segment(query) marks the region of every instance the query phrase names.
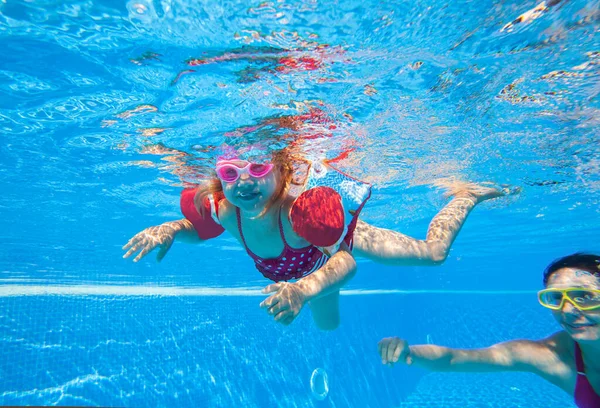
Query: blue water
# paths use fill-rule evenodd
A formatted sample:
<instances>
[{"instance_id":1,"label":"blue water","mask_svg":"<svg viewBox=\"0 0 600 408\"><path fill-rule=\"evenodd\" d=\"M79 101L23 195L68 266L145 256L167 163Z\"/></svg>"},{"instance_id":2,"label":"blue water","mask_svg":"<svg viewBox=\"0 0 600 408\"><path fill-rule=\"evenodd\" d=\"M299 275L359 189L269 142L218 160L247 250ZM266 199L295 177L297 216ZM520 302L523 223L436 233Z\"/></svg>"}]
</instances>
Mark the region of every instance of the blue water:
<instances>
[{"instance_id":1,"label":"blue water","mask_svg":"<svg viewBox=\"0 0 600 408\"><path fill-rule=\"evenodd\" d=\"M429 341L453 347L479 347L514 338L540 338L559 330L549 313L537 305L534 292L541 287L541 271L553 259L578 250L599 251L600 158L599 109L599 1L564 1L537 19L504 31L502 27L537 4L530 1L381 2L372 0L322 3L310 1L191 2L134 0L128 1L0 1L0 211L0 405L209 406L459 407L572 407L569 396L530 374L436 374L405 367L384 368L377 357L376 344L383 336L398 335L415 344ZM121 246L140 229L179 217L178 198L181 187L200 182L224 143L239 149L283 147L307 133L268 125L251 130L269 118L303 114L309 107L321 109L336 127L314 125L300 147L312 158L334 158L348 149L351 153L337 164L343 170L374 185L373 195L361 216L371 223L423 239L429 221L446 202L433 183L448 176L476 182L489 181L521 188L521 194L481 204L470 216L444 265L437 267L386 267L362 260L341 301L341 327L333 332L318 332L307 310L289 327L279 327L258 306L265 281L232 237L223 236L198 247L177 243L160 265L152 256L137 264L122 260ZM317 69L281 69L265 55L285 50L320 58ZM216 56L242 47L264 58L188 66L186 60ZM312 397L309 383L312 371L321 366L328 374L330 395L321 403Z\"/></svg>"}]
</instances>

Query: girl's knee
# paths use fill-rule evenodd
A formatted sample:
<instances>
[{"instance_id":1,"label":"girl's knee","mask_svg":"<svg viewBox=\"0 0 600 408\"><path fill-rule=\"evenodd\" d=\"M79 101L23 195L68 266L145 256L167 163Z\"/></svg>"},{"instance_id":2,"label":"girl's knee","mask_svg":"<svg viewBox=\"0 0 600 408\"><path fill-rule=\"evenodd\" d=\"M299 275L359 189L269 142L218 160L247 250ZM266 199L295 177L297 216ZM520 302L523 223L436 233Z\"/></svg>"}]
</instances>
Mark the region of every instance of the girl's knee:
<instances>
[{"instance_id":1,"label":"girl's knee","mask_svg":"<svg viewBox=\"0 0 600 408\"><path fill-rule=\"evenodd\" d=\"M339 326L340 322L340 318L339 314L334 316L322 317L324 316L318 317L313 314L313 319L315 323L320 330L329 331L336 330Z\"/></svg>"},{"instance_id":2,"label":"girl's knee","mask_svg":"<svg viewBox=\"0 0 600 408\"><path fill-rule=\"evenodd\" d=\"M315 323L319 329L327 331L335 330L340 325L339 298L339 292L337 292L315 300L310 303L311 312Z\"/></svg>"}]
</instances>

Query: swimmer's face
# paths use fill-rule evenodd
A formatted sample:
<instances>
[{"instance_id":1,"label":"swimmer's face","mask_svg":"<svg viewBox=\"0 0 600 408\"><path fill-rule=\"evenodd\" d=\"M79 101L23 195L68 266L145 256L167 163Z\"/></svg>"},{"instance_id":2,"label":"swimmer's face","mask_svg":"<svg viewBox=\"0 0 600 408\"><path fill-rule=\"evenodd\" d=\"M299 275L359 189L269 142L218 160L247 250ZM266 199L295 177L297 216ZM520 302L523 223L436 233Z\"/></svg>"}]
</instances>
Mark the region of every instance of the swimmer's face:
<instances>
[{"instance_id":1,"label":"swimmer's face","mask_svg":"<svg viewBox=\"0 0 600 408\"><path fill-rule=\"evenodd\" d=\"M223 192L227 200L239 208L250 216L258 216L264 209L278 189L278 173L275 168L266 175L258 178L246 173L241 174L237 180L231 183L221 181ZM232 161L233 164L243 167L248 163L240 159L239 161Z\"/></svg>"},{"instance_id":2,"label":"swimmer's face","mask_svg":"<svg viewBox=\"0 0 600 408\"><path fill-rule=\"evenodd\" d=\"M574 307L566 298L561 309L552 312L556 320L573 339L578 342L600 342L600 309L581 311ZM548 278L547 289L554 289L579 288L588 289L600 289L600 279L589 272L571 268L564 268L556 271Z\"/></svg>"}]
</instances>

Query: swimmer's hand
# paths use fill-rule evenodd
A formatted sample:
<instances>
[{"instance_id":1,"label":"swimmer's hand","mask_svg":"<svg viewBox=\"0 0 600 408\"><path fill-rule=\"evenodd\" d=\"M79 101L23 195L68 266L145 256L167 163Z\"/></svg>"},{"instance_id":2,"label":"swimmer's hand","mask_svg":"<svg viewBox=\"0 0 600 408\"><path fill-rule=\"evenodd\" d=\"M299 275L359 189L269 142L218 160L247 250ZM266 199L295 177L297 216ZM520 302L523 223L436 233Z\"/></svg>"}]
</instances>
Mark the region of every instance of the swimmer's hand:
<instances>
[{"instance_id":1,"label":"swimmer's hand","mask_svg":"<svg viewBox=\"0 0 600 408\"><path fill-rule=\"evenodd\" d=\"M269 285L262 290L262 293L268 293L277 292L261 302L260 307L265 309L267 313L274 317L275 321L285 325L290 325L298 315L308 299L300 286L295 283L281 282Z\"/></svg>"},{"instance_id":2,"label":"swimmer's hand","mask_svg":"<svg viewBox=\"0 0 600 408\"><path fill-rule=\"evenodd\" d=\"M157 257L157 261L160 262L168 252L178 231L177 227L170 222L168 222L157 226L149 227L140 232L130 239L128 243L121 248L128 251L123 256L123 258L128 258L138 251L140 251L133 261L137 262L157 247L160 247Z\"/></svg>"},{"instance_id":3,"label":"swimmer's hand","mask_svg":"<svg viewBox=\"0 0 600 408\"><path fill-rule=\"evenodd\" d=\"M381 340L378 344L378 350L382 360L382 364L392 367L394 363L399 361L408 365L412 364L412 359L410 352L409 344L404 340L397 337L389 337Z\"/></svg>"}]
</instances>

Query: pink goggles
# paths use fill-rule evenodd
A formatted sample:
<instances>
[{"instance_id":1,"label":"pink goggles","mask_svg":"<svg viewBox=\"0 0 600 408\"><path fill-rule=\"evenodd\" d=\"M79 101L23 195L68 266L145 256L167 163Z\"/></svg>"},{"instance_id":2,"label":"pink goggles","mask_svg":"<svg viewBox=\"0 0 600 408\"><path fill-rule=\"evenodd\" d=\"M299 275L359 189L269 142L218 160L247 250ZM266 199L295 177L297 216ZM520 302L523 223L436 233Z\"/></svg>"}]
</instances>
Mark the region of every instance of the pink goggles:
<instances>
[{"instance_id":1,"label":"pink goggles","mask_svg":"<svg viewBox=\"0 0 600 408\"><path fill-rule=\"evenodd\" d=\"M252 177L256 178L260 178L264 177L271 172L274 166L272 163L265 164L253 163L246 161L241 161L247 164L241 168L239 164L240 160L224 160L222 161L218 161L216 167L216 171L218 178L224 182L231 183L237 181L242 174L248 174Z\"/></svg>"}]
</instances>

